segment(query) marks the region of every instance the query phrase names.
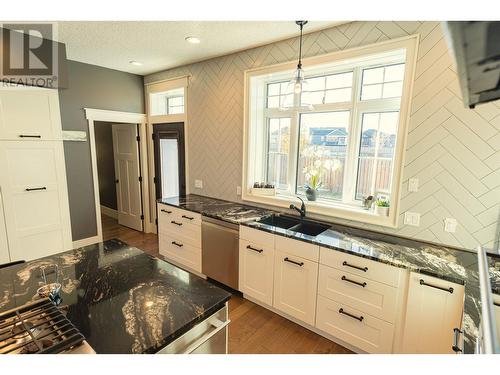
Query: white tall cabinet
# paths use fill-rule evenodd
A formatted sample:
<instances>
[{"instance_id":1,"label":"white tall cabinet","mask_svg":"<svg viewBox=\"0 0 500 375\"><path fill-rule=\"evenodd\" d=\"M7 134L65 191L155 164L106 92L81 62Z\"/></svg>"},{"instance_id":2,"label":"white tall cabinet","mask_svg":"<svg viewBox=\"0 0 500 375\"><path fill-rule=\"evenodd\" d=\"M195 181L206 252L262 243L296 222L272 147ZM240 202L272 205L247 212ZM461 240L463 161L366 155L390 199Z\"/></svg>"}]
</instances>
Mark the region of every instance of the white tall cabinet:
<instances>
[{"instance_id":1,"label":"white tall cabinet","mask_svg":"<svg viewBox=\"0 0 500 375\"><path fill-rule=\"evenodd\" d=\"M0 88L0 217L0 262L20 260L30 260L64 251L72 248L72 243L67 189L58 94L57 90L27 87Z\"/></svg>"}]
</instances>

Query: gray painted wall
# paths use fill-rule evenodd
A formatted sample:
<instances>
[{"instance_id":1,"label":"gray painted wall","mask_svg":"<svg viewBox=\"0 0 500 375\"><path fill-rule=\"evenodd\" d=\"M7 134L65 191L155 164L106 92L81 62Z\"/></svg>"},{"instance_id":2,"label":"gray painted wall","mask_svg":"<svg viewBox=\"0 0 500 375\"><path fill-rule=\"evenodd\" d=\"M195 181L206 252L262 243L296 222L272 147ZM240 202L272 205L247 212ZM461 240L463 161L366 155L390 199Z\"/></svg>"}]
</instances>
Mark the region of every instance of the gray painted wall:
<instances>
[{"instance_id":1,"label":"gray painted wall","mask_svg":"<svg viewBox=\"0 0 500 375\"><path fill-rule=\"evenodd\" d=\"M97 166L98 170L99 189L100 205L117 210L117 200L115 178L115 172L113 148L112 123L98 121L100 122L95 122L95 137Z\"/></svg>"},{"instance_id":2,"label":"gray painted wall","mask_svg":"<svg viewBox=\"0 0 500 375\"><path fill-rule=\"evenodd\" d=\"M68 61L68 88L59 91L62 126L63 130L76 130L88 132L88 127L83 108L89 108L144 113L144 96L143 77L127 73L73 61ZM72 234L74 241L97 235L92 172L90 153L90 142L68 142L64 143Z\"/></svg>"}]
</instances>

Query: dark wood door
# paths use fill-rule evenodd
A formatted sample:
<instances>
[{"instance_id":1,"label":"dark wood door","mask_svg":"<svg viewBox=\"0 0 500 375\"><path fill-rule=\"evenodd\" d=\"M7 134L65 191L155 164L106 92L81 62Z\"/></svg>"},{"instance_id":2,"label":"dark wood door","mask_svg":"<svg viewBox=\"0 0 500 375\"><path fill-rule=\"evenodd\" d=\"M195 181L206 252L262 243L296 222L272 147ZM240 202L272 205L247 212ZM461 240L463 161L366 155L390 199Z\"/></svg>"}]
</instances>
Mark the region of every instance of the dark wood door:
<instances>
[{"instance_id":1,"label":"dark wood door","mask_svg":"<svg viewBox=\"0 0 500 375\"><path fill-rule=\"evenodd\" d=\"M185 156L184 123L167 123L163 124L153 124L154 153L155 161L155 190L157 199L174 195L186 195Z\"/></svg>"}]
</instances>

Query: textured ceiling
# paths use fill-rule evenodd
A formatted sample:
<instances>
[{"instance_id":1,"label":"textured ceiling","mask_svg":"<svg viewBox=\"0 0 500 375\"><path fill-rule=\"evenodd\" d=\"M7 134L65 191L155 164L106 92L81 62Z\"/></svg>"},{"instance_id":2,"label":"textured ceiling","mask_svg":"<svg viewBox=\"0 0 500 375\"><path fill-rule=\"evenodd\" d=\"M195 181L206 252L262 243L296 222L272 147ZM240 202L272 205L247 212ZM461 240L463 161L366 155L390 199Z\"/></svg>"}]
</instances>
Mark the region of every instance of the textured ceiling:
<instances>
[{"instance_id":1,"label":"textured ceiling","mask_svg":"<svg viewBox=\"0 0 500 375\"><path fill-rule=\"evenodd\" d=\"M293 21L165 21L149 22L81 21L75 22L58 22L58 34L57 39L67 45L67 54L69 59L132 73L143 75L250 48L295 36L298 34L298 28ZM305 33L327 28L344 22L326 21L311 21L304 28ZM201 39L201 43L196 45L190 44L185 41L186 36L195 36ZM129 64L131 60L142 62L142 67Z\"/></svg>"}]
</instances>

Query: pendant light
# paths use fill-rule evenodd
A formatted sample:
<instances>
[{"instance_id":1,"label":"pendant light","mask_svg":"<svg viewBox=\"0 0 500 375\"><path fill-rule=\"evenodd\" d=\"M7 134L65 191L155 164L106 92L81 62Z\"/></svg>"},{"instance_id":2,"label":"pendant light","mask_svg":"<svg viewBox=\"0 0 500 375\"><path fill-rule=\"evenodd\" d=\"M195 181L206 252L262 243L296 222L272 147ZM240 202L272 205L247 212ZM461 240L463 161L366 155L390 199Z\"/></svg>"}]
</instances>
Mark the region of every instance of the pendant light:
<instances>
[{"instance_id":1,"label":"pendant light","mask_svg":"<svg viewBox=\"0 0 500 375\"><path fill-rule=\"evenodd\" d=\"M307 82L304 78L304 72L302 68L302 48L303 26L309 21L296 21L296 24L300 27L299 54L297 68L294 73L293 77L288 84L284 95L280 104L280 110L293 110L308 111L313 110L313 106L307 101Z\"/></svg>"}]
</instances>

